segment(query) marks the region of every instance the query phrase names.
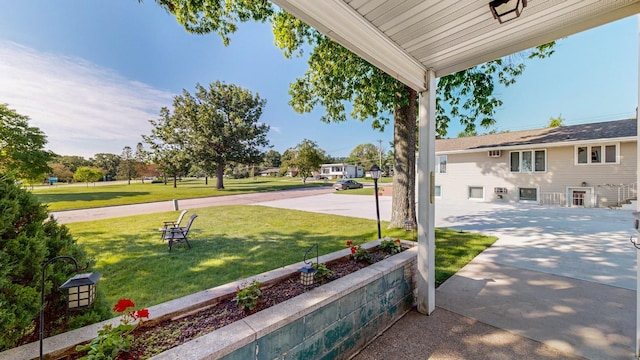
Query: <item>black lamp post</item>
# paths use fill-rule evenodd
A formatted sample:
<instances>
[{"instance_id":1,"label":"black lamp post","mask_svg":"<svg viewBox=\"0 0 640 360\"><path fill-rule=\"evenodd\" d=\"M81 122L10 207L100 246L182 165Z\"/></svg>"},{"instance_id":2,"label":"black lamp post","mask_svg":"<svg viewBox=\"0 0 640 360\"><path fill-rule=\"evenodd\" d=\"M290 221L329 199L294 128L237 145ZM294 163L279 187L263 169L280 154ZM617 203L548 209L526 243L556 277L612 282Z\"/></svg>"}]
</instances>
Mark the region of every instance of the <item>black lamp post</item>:
<instances>
[{"instance_id":1,"label":"black lamp post","mask_svg":"<svg viewBox=\"0 0 640 360\"><path fill-rule=\"evenodd\" d=\"M378 165L374 164L371 168L370 170L370 174L372 178L374 181L374 187L376 203L377 224L378 234L378 239L381 239L380 218L379 211L378 188L378 180L381 176L381 171Z\"/></svg>"},{"instance_id":2,"label":"black lamp post","mask_svg":"<svg viewBox=\"0 0 640 360\"><path fill-rule=\"evenodd\" d=\"M96 284L101 275L92 273L87 273L83 274L78 274L64 283L59 289L68 289L68 309L75 310L82 309L88 307L94 302L96 295ZM70 256L63 255L52 258L45 262L42 268L41 279L41 296L39 330L39 343L40 347L39 358L43 360L43 345L44 323L45 279L46 269L48 265L58 260L67 260L72 262L75 266L77 272L79 269L76 259Z\"/></svg>"}]
</instances>

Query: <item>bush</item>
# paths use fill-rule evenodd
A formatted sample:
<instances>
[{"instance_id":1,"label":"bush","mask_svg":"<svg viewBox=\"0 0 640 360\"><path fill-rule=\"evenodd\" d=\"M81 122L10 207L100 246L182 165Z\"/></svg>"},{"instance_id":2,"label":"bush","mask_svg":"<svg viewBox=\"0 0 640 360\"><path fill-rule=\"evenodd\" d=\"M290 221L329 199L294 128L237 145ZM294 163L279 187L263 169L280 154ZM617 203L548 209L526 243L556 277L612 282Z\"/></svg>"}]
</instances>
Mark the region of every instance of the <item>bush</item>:
<instances>
[{"instance_id":1,"label":"bush","mask_svg":"<svg viewBox=\"0 0 640 360\"><path fill-rule=\"evenodd\" d=\"M66 227L57 223L42 204L29 192L16 186L13 180L0 174L0 265L0 334L0 351L10 348L22 343L37 340L42 266L47 260L59 255L69 255L78 260L79 266L84 267L89 260L84 250L79 247ZM49 265L46 270L45 291L45 314L57 314L45 318L45 335L66 331L72 323L75 327L85 325L85 321L74 321L73 317L79 315L86 319L107 319L110 314L108 305L97 304L88 312L71 313L66 310L66 294L58 289L61 284L75 274L75 267L70 262L59 261Z\"/></svg>"}]
</instances>

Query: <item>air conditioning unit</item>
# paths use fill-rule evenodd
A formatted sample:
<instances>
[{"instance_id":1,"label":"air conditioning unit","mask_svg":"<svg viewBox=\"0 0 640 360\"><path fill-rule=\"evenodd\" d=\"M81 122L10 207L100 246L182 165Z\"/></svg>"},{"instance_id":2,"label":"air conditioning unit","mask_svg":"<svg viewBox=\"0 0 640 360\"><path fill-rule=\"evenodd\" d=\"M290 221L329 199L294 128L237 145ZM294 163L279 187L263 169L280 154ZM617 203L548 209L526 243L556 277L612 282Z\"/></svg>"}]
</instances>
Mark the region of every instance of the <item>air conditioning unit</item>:
<instances>
[{"instance_id":1,"label":"air conditioning unit","mask_svg":"<svg viewBox=\"0 0 640 360\"><path fill-rule=\"evenodd\" d=\"M488 152L488 156L491 157L501 157L501 150L489 150Z\"/></svg>"}]
</instances>

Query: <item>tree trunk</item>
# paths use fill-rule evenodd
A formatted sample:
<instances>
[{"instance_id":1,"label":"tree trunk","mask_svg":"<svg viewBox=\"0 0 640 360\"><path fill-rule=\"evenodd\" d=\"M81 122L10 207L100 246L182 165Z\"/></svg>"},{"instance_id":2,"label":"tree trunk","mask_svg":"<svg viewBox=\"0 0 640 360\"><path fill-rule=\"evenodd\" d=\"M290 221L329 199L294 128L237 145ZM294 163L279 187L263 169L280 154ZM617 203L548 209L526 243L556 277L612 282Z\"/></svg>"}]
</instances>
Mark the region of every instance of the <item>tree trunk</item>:
<instances>
[{"instance_id":1,"label":"tree trunk","mask_svg":"<svg viewBox=\"0 0 640 360\"><path fill-rule=\"evenodd\" d=\"M224 164L220 163L217 166L216 174L217 178L216 189L221 190L219 189L224 189L223 181L224 171Z\"/></svg>"},{"instance_id":2,"label":"tree trunk","mask_svg":"<svg viewBox=\"0 0 640 360\"><path fill-rule=\"evenodd\" d=\"M177 175L174 175L173 178L173 187L176 188L177 188Z\"/></svg>"},{"instance_id":3,"label":"tree trunk","mask_svg":"<svg viewBox=\"0 0 640 360\"><path fill-rule=\"evenodd\" d=\"M208 185L208 175L206 175L205 178L205 185Z\"/></svg>"},{"instance_id":4,"label":"tree trunk","mask_svg":"<svg viewBox=\"0 0 640 360\"><path fill-rule=\"evenodd\" d=\"M394 110L394 176L391 218L389 228L403 228L405 220L416 221L415 200L415 178L416 174L415 163L416 135L417 103L417 93L412 89L406 87L405 90L408 95L407 101L403 103L401 99L397 99L397 104ZM396 96L402 96L399 91Z\"/></svg>"}]
</instances>

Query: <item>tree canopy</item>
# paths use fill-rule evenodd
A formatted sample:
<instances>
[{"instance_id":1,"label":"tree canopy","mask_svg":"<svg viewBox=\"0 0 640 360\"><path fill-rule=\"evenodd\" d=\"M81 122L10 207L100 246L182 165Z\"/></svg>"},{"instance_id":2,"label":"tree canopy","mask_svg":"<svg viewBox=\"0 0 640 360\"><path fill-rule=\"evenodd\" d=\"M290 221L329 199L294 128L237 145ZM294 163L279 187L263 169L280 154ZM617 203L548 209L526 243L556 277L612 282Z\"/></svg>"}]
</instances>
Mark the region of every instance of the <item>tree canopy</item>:
<instances>
[{"instance_id":1,"label":"tree canopy","mask_svg":"<svg viewBox=\"0 0 640 360\"><path fill-rule=\"evenodd\" d=\"M286 150L282 157L282 167L294 171L306 182L306 178L313 176L313 171L318 170L320 166L325 160L326 156L324 151L318 147L317 143L308 139L304 139L303 141L292 148Z\"/></svg>"},{"instance_id":2,"label":"tree canopy","mask_svg":"<svg viewBox=\"0 0 640 360\"><path fill-rule=\"evenodd\" d=\"M100 169L96 167L79 167L74 174L73 177L74 181L85 182L88 188L89 182L94 182L98 181L103 178L104 172Z\"/></svg>"},{"instance_id":3,"label":"tree canopy","mask_svg":"<svg viewBox=\"0 0 640 360\"><path fill-rule=\"evenodd\" d=\"M548 128L559 127L563 126L564 124L564 120L560 114L559 116L554 118L552 117L549 119Z\"/></svg>"},{"instance_id":4,"label":"tree canopy","mask_svg":"<svg viewBox=\"0 0 640 360\"><path fill-rule=\"evenodd\" d=\"M18 113L14 110L9 108L7 104L0 104L0 172L18 179L22 178L29 179L34 179L40 177L44 177L50 170L48 162L52 160L54 154L44 150L44 146L47 142L45 134L38 128L29 125L29 117Z\"/></svg>"},{"instance_id":5,"label":"tree canopy","mask_svg":"<svg viewBox=\"0 0 640 360\"><path fill-rule=\"evenodd\" d=\"M379 162L380 149L373 144L369 143L367 144L360 144L355 147L345 161L351 163L363 166L366 170L370 169L373 164ZM383 165L379 164L382 169Z\"/></svg>"},{"instance_id":6,"label":"tree canopy","mask_svg":"<svg viewBox=\"0 0 640 360\"><path fill-rule=\"evenodd\" d=\"M164 107L161 111L161 118L157 121L152 121L152 134L143 138L151 145L155 159L171 174L176 175L189 164L197 165L208 175L216 174L217 180L216 189L224 189L223 177L225 166L231 163L258 164L262 161L263 151L269 144L267 137L269 126L259 122L266 100L260 98L259 94L254 95L248 90L232 84L225 84L217 80L207 88L197 83L194 96L184 89L182 95L175 96L173 103L173 113Z\"/></svg>"}]
</instances>

